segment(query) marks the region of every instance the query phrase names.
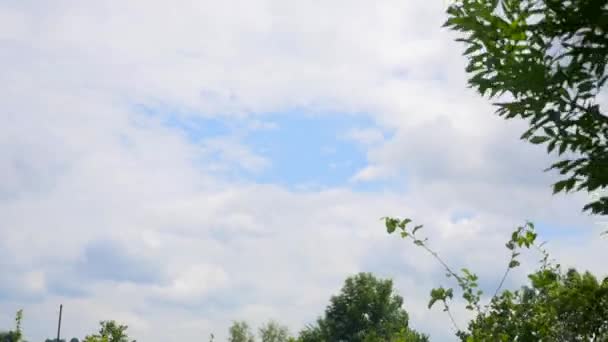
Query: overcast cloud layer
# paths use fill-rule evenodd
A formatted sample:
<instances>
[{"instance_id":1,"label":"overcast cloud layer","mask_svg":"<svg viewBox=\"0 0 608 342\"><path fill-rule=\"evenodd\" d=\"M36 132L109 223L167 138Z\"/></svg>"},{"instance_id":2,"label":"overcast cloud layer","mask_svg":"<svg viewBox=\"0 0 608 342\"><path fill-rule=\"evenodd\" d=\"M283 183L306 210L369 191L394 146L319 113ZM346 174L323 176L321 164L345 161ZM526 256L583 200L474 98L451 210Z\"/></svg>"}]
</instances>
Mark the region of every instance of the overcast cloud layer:
<instances>
[{"instance_id":1,"label":"overcast cloud layer","mask_svg":"<svg viewBox=\"0 0 608 342\"><path fill-rule=\"evenodd\" d=\"M541 150L518 141L523 124L494 118L491 106L465 87L464 61L452 34L442 29L445 5L441 0L315 1L52 1L5 1L0 4L0 122L0 273L0 328L10 328L15 310L24 308L26 338L36 342L53 335L58 304L65 304L64 336L68 338L93 332L100 319L116 319L128 324L133 338L145 342L205 340L212 332L222 341L232 320L246 319L253 325L276 318L295 332L321 314L331 294L336 293L345 277L359 271L372 271L395 280L415 328L427 332L437 341L451 340L449 321L440 310L426 310L429 287L445 283L441 270L427 255L385 233L379 218L388 215L409 216L424 224L433 244L457 267L467 265L493 284L508 255L502 248L511 229L528 219L538 223L552 253L565 265L574 265L607 274L601 261L607 241L599 238L600 222L579 212L585 198L581 195L551 197L549 185L556 175L541 173L551 160ZM511 285L525 280L525 270L513 274Z\"/></svg>"}]
</instances>

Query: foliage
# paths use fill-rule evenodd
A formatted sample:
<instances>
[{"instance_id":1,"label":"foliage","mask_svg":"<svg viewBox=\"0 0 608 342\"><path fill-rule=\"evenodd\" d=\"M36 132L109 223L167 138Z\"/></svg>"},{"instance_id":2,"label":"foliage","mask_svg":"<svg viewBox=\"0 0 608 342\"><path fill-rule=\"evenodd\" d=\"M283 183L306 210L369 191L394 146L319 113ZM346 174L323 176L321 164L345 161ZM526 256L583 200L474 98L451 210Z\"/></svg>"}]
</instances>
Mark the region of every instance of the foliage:
<instances>
[{"instance_id":1,"label":"foliage","mask_svg":"<svg viewBox=\"0 0 608 342\"><path fill-rule=\"evenodd\" d=\"M454 279L466 304L466 308L476 313L476 318L469 323L466 331L460 330L451 314L449 305L454 295L454 289L441 287L431 290L430 308L437 302L442 303L444 311L448 313L461 340L466 342L487 341L608 341L608 276L601 283L589 272L582 274L573 269L565 273L561 271L560 265L553 265L549 260L549 254L539 245L535 245L537 235L534 230L534 225L528 222L514 231L505 246L512 252L504 274L489 303L482 307L480 300L483 293L478 287L478 276L464 268L458 274L433 250L429 247L427 239L422 239L417 235L424 226L420 225L408 229L411 219L384 218L388 234L398 232L402 238L411 240L414 244L428 251L444 268L448 277ZM500 291L510 270L518 266L519 249L535 247L542 253L540 270L528 275L532 285L515 291Z\"/></svg>"},{"instance_id":2,"label":"foliage","mask_svg":"<svg viewBox=\"0 0 608 342\"><path fill-rule=\"evenodd\" d=\"M9 331L5 332L0 332L0 342L20 342L23 340L22 339L21 335L14 331Z\"/></svg>"},{"instance_id":3,"label":"foliage","mask_svg":"<svg viewBox=\"0 0 608 342\"><path fill-rule=\"evenodd\" d=\"M271 321L259 328L259 335L262 342L287 342L290 336L287 327L281 325L274 321Z\"/></svg>"},{"instance_id":4,"label":"foliage","mask_svg":"<svg viewBox=\"0 0 608 342\"><path fill-rule=\"evenodd\" d=\"M583 208L593 214L608 215L608 195L596 191L608 188L608 117L599 100L608 79L606 68L608 61L608 0L458 0L449 7L446 26L463 34L458 40L467 45L464 54L468 59L469 85L484 95L499 98L497 114L507 119L518 118L528 120L530 126L521 137L534 144L545 144L549 153L557 152L561 159L547 169L559 171L564 178L553 185L554 193L584 190L600 194ZM411 237L416 244L426 249L449 270L447 275L455 277L469 308L477 313L476 319L470 322L467 331L457 333L464 341L510 340L584 341L608 341L608 278L600 282L590 273L580 273L575 270L563 272L558 265L549 264L547 252L537 246L544 256L539 270L529 275L531 285L516 291L499 291L509 270L519 265L517 247L532 247L536 237L532 225L517 229L507 247L513 252L508 267L489 305L480 309L476 275L468 273L455 274L427 244L405 229L403 220L389 219L385 220L390 234L399 228L403 237ZM430 305L441 301L449 314L448 302L453 296L453 290L439 288L432 291Z\"/></svg>"},{"instance_id":5,"label":"foliage","mask_svg":"<svg viewBox=\"0 0 608 342\"><path fill-rule=\"evenodd\" d=\"M382 337L373 332L366 335L363 341L366 342L428 342L429 340L428 336L407 328L403 328L398 332L394 332L387 338Z\"/></svg>"},{"instance_id":6,"label":"foliage","mask_svg":"<svg viewBox=\"0 0 608 342\"><path fill-rule=\"evenodd\" d=\"M351 342L366 341L387 341L404 331L409 331L407 312L402 308L403 300L399 295L393 293L393 285L391 280L379 280L369 273L361 273L355 276L347 278L340 294L331 298L330 304L326 309L324 317L318 319L317 324L308 327L300 333L299 340L303 342L312 341L347 341ZM424 341L422 334L420 339L414 341Z\"/></svg>"},{"instance_id":7,"label":"foliage","mask_svg":"<svg viewBox=\"0 0 608 342\"><path fill-rule=\"evenodd\" d=\"M324 335L319 325L324 324L321 320L317 325L311 325L304 328L299 334L297 341L300 342L320 342L327 341L327 339Z\"/></svg>"},{"instance_id":8,"label":"foliage","mask_svg":"<svg viewBox=\"0 0 608 342\"><path fill-rule=\"evenodd\" d=\"M128 326L119 324L115 321L112 320L108 321L100 321L100 329L98 333L93 335L86 336L82 342L129 342L129 338L126 332ZM131 341L135 342L135 340Z\"/></svg>"},{"instance_id":9,"label":"foliage","mask_svg":"<svg viewBox=\"0 0 608 342\"><path fill-rule=\"evenodd\" d=\"M458 40L466 45L465 54L468 58L469 85L484 95L499 98L497 114L506 118L521 118L529 121L529 128L521 137L534 144L545 144L549 153L555 150L564 158L550 166L565 177L553 185L553 193L585 190L589 192L608 187L608 116L600 106L598 97L608 78L606 67L608 60L608 0L458 0L448 8L449 19L444 25L463 34ZM583 207L594 214L608 215L608 196L603 195Z\"/></svg>"},{"instance_id":10,"label":"foliage","mask_svg":"<svg viewBox=\"0 0 608 342\"><path fill-rule=\"evenodd\" d=\"M23 310L18 310L15 317L15 329L12 331L0 332L0 342L23 342L23 336L21 326L23 318Z\"/></svg>"},{"instance_id":11,"label":"foliage","mask_svg":"<svg viewBox=\"0 0 608 342\"><path fill-rule=\"evenodd\" d=\"M249 325L244 321L234 321L229 330L229 337L228 342L254 342L254 336L250 329Z\"/></svg>"},{"instance_id":12,"label":"foliage","mask_svg":"<svg viewBox=\"0 0 608 342\"><path fill-rule=\"evenodd\" d=\"M429 337L426 335L411 329L402 329L401 331L392 335L389 342L429 342Z\"/></svg>"},{"instance_id":13,"label":"foliage","mask_svg":"<svg viewBox=\"0 0 608 342\"><path fill-rule=\"evenodd\" d=\"M505 291L493 301L489 312L478 315L476 319L469 323L468 333L463 335L463 341L485 341L498 338L503 341L523 340L548 341L608 341L608 277L600 283L590 272L580 273L573 269L563 273L557 266L551 268L537 271L529 276L532 285L513 292Z\"/></svg>"}]
</instances>

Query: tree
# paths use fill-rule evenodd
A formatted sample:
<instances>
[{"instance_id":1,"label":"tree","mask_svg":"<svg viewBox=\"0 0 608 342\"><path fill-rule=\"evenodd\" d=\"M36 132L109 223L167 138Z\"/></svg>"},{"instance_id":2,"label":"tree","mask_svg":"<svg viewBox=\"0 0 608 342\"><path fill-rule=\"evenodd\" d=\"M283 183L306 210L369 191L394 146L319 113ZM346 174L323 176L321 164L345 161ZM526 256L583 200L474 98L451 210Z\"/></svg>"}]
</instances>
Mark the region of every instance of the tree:
<instances>
[{"instance_id":1,"label":"tree","mask_svg":"<svg viewBox=\"0 0 608 342\"><path fill-rule=\"evenodd\" d=\"M584 190L591 192L608 187L608 117L597 98L607 82L606 65L608 61L608 0L458 0L449 7L446 26L464 34L459 40L466 45L465 54L468 58L469 85L484 95L500 98L496 113L506 118L521 118L529 121L529 128L521 137L535 144L546 144L548 154L557 149L558 156L567 156L548 167L567 177L553 184L553 193ZM608 215L608 195L601 195L583 208L594 214Z\"/></svg>"},{"instance_id":2,"label":"tree","mask_svg":"<svg viewBox=\"0 0 608 342\"><path fill-rule=\"evenodd\" d=\"M110 321L100 321L100 329L98 333L93 335L86 336L82 342L129 342L129 338L126 332L128 326L119 324L112 320ZM135 342L135 340L131 341Z\"/></svg>"},{"instance_id":3,"label":"tree","mask_svg":"<svg viewBox=\"0 0 608 342\"><path fill-rule=\"evenodd\" d=\"M462 336L463 340L485 341L498 338L509 341L527 341L531 340L554 341L608 341L608 276L600 283L589 271L582 274L572 268L566 273L560 271L559 266L548 269L540 270L530 275L531 286L515 291L505 291L492 302L490 310L479 315L469 323L468 332Z\"/></svg>"},{"instance_id":4,"label":"tree","mask_svg":"<svg viewBox=\"0 0 608 342\"><path fill-rule=\"evenodd\" d=\"M370 333L364 338L364 342L428 342L429 340L427 336L416 331L409 329L401 329L401 331L392 333L388 339L379 336L375 333Z\"/></svg>"},{"instance_id":5,"label":"tree","mask_svg":"<svg viewBox=\"0 0 608 342\"><path fill-rule=\"evenodd\" d=\"M428 342L429 340L428 336L411 329L402 329L401 331L392 335L389 342Z\"/></svg>"},{"instance_id":6,"label":"tree","mask_svg":"<svg viewBox=\"0 0 608 342\"><path fill-rule=\"evenodd\" d=\"M281 325L274 321L270 321L259 328L259 335L262 342L287 342L289 339L289 331L287 327Z\"/></svg>"},{"instance_id":7,"label":"tree","mask_svg":"<svg viewBox=\"0 0 608 342\"><path fill-rule=\"evenodd\" d=\"M409 332L408 322L409 318L407 312L402 308L403 298L393 292L393 285L391 280L384 280L378 279L369 273L361 273L352 277L347 278L339 295L332 297L323 317L318 319L316 324L308 327L301 332L299 338L301 342L316 341L345 341L352 342L375 341L389 341L404 330ZM427 341L426 336L422 336L418 341Z\"/></svg>"},{"instance_id":8,"label":"tree","mask_svg":"<svg viewBox=\"0 0 608 342\"><path fill-rule=\"evenodd\" d=\"M587 272L582 274L573 269L565 273L560 268L549 261L549 254L539 245L535 245L537 235L534 230L534 225L529 222L515 230L506 244L511 253L506 269L488 305L481 306L482 291L478 288L478 276L466 269L456 273L428 244L428 239L419 237L422 224L409 229L410 219L385 218L386 228L389 234L398 232L400 237L411 241L431 254L444 268L448 277L456 282L466 303L466 309L475 313L475 319L469 322L466 330L461 330L451 314L450 303L454 295L454 289L441 287L431 290L430 308L437 303L443 304L444 311L448 313L457 332L456 334L463 342L494 341L608 341L608 276L600 283L593 275ZM543 254L539 270L529 275L531 285L523 287L518 291L500 290L509 272L520 264L517 258L520 254L519 249L535 247Z\"/></svg>"},{"instance_id":9,"label":"tree","mask_svg":"<svg viewBox=\"0 0 608 342\"><path fill-rule=\"evenodd\" d=\"M249 325L244 321L234 321L229 330L229 337L228 342L251 342L255 341L254 336L251 332Z\"/></svg>"},{"instance_id":10,"label":"tree","mask_svg":"<svg viewBox=\"0 0 608 342\"><path fill-rule=\"evenodd\" d=\"M2 331L4 332L0 332L0 342L22 342L21 335L14 331Z\"/></svg>"},{"instance_id":11,"label":"tree","mask_svg":"<svg viewBox=\"0 0 608 342\"><path fill-rule=\"evenodd\" d=\"M468 59L469 85L483 95L498 99L496 113L508 119L517 118L528 120L530 126L520 137L534 144L546 144L548 154L555 152L562 158L547 169L557 170L564 178L553 185L553 193L585 190L591 192L608 188L608 117L600 106L599 96L608 79L605 68L608 61L608 0L456 0L448 9L449 18L444 25L463 34L458 40L467 45L464 54ZM467 309L477 314L465 330L460 330L450 312L454 288L432 288L429 305L442 304L462 341L608 341L607 278L600 283L593 275L570 270L565 273L548 262L548 253L535 243L534 225L529 223L515 230L506 246L512 252L506 268L490 302L486 306L481 305L482 292L479 288L477 275L466 269L456 272L417 233L423 226L419 225L409 228L410 219L384 218L388 234L398 232L401 237L426 250L440 263L462 294ZM543 254L540 270L529 275L531 285L516 291L501 290L502 286L510 270L518 266L518 249L536 247ZM608 215L608 195L600 195L582 208L594 214Z\"/></svg>"},{"instance_id":12,"label":"tree","mask_svg":"<svg viewBox=\"0 0 608 342\"><path fill-rule=\"evenodd\" d=\"M23 317L23 310L18 310L15 317L15 329L12 331L4 332L0 332L0 342L23 342L23 336L21 328Z\"/></svg>"}]
</instances>

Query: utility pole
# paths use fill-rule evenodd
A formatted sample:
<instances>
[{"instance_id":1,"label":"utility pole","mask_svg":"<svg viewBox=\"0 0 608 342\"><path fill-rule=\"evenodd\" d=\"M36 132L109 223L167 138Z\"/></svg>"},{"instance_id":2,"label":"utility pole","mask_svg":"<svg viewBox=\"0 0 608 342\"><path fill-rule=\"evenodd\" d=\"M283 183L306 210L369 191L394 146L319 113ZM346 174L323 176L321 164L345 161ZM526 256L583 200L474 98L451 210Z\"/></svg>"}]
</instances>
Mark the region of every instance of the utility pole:
<instances>
[{"instance_id":1,"label":"utility pole","mask_svg":"<svg viewBox=\"0 0 608 342\"><path fill-rule=\"evenodd\" d=\"M57 337L56 342L60 342L60 332L61 328L62 310L62 304L60 304L59 317L58 322Z\"/></svg>"}]
</instances>

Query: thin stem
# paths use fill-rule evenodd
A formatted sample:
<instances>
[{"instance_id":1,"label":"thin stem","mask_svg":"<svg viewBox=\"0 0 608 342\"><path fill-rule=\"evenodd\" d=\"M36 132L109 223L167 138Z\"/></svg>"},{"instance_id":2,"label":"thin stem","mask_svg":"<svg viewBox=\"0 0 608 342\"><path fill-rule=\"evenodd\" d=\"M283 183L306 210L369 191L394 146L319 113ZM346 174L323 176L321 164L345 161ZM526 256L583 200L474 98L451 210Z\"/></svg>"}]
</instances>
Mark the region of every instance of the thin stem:
<instances>
[{"instance_id":1,"label":"thin stem","mask_svg":"<svg viewBox=\"0 0 608 342\"><path fill-rule=\"evenodd\" d=\"M462 280L459 275L454 272L439 256L436 252L430 249L426 244L422 244L421 247L422 247L428 252L444 267L446 271L456 279L459 281L463 281Z\"/></svg>"},{"instance_id":2,"label":"thin stem","mask_svg":"<svg viewBox=\"0 0 608 342\"><path fill-rule=\"evenodd\" d=\"M496 298L506 279L511 268L509 267L507 267L499 284L495 291L493 297L492 295L492 299Z\"/></svg>"},{"instance_id":3,"label":"thin stem","mask_svg":"<svg viewBox=\"0 0 608 342\"><path fill-rule=\"evenodd\" d=\"M444 300L444 311L447 312L447 313L456 332L459 332L460 330L452 314L451 313L450 309L446 302Z\"/></svg>"},{"instance_id":4,"label":"thin stem","mask_svg":"<svg viewBox=\"0 0 608 342\"><path fill-rule=\"evenodd\" d=\"M435 258L444 268L448 273L456 279L461 287L462 281L461 277L452 270L443 260L439 257L438 253L429 248L426 244L422 243L421 242L420 246ZM444 305L444 311L447 313L456 332L461 331L453 316L451 312L449 307L444 299L443 301ZM413 236L410 237L416 242L416 238Z\"/></svg>"},{"instance_id":5,"label":"thin stem","mask_svg":"<svg viewBox=\"0 0 608 342\"><path fill-rule=\"evenodd\" d=\"M485 306L484 313L488 311L489 306L498 295L498 294L504 283L510 271L511 267L510 268L511 261L515 260L513 254L506 269L499 284L494 293L489 303Z\"/></svg>"}]
</instances>

